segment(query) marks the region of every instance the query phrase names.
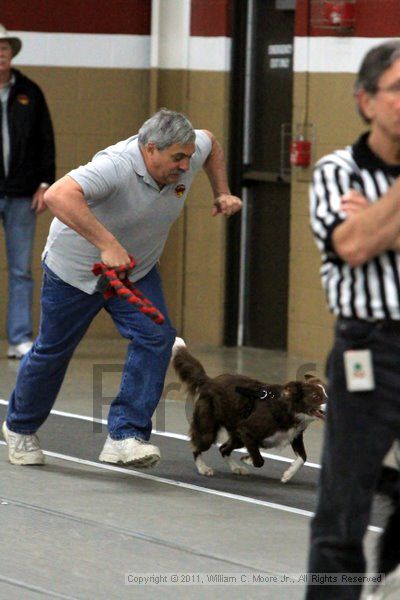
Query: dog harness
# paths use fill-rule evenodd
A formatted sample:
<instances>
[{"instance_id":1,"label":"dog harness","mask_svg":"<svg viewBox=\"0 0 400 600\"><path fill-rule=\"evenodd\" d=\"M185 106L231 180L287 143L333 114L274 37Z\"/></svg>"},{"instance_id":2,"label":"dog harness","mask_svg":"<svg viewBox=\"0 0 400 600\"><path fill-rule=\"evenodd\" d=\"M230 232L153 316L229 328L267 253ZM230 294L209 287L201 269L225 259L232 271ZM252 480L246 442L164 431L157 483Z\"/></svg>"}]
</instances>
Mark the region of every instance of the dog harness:
<instances>
[{"instance_id":1,"label":"dog harness","mask_svg":"<svg viewBox=\"0 0 400 600\"><path fill-rule=\"evenodd\" d=\"M241 395L254 400L271 400L277 398L281 395L281 390L273 386L269 386L255 390L251 388L239 386L236 386L235 389L236 392Z\"/></svg>"},{"instance_id":2,"label":"dog harness","mask_svg":"<svg viewBox=\"0 0 400 600\"><path fill-rule=\"evenodd\" d=\"M130 262L128 266L124 265L113 267L108 267L104 262L94 264L92 269L93 275L100 276L96 286L96 291L101 292L106 300L115 295L132 304L141 312L153 320L156 324L163 324L165 320L163 315L142 293L139 289L135 288L128 278L128 274L132 271L136 264L134 258L130 256ZM118 275L124 274L122 280Z\"/></svg>"}]
</instances>

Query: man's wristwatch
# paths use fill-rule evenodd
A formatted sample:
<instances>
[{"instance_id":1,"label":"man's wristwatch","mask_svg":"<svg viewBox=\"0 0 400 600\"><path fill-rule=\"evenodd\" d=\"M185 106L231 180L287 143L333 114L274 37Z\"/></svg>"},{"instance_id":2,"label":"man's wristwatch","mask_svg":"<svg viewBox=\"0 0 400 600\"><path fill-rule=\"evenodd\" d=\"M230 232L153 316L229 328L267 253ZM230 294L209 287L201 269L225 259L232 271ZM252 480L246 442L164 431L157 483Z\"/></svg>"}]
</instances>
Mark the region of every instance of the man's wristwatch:
<instances>
[{"instance_id":1,"label":"man's wristwatch","mask_svg":"<svg viewBox=\"0 0 400 600\"><path fill-rule=\"evenodd\" d=\"M40 189L44 189L45 190L49 188L50 186L51 185L45 182L41 182L39 186Z\"/></svg>"}]
</instances>

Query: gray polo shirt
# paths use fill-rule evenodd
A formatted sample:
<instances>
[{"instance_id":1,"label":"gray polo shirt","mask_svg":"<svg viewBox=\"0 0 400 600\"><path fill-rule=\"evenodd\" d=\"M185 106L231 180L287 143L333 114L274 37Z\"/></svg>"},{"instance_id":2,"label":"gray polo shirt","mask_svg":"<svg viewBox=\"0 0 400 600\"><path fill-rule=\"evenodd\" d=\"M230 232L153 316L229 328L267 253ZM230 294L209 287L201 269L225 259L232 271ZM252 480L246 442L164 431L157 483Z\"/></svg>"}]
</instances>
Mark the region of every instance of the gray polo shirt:
<instances>
[{"instance_id":1,"label":"gray polo shirt","mask_svg":"<svg viewBox=\"0 0 400 600\"><path fill-rule=\"evenodd\" d=\"M171 226L178 217L182 209L191 184L196 173L202 166L211 151L211 139L202 130L196 130L195 151L190 161L190 168L186 173L182 174L178 182L165 186L161 191L148 172L139 148L137 135L120 142L96 154L91 162L68 173L82 188L89 207L97 218L115 237L127 251L137 261L137 265L129 277L134 282L144 277L158 261L162 252ZM90 294L94 293L97 279L91 272L94 263L100 261L100 251L83 237L55 217L52 222L43 255L47 266L64 281Z\"/></svg>"}]
</instances>

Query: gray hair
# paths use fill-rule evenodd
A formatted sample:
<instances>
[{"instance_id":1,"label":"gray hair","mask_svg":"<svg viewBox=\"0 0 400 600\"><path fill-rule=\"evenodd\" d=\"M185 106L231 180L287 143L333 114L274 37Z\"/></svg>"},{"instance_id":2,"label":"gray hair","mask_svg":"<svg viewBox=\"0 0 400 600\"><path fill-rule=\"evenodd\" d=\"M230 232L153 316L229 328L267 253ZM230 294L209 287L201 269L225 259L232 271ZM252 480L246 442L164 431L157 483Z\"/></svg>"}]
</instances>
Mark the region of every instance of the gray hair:
<instances>
[{"instance_id":1,"label":"gray hair","mask_svg":"<svg viewBox=\"0 0 400 600\"><path fill-rule=\"evenodd\" d=\"M186 145L195 141L195 132L191 123L183 114L162 108L143 124L139 130L138 137L139 145L144 146L150 142L155 144L156 148L160 151L176 143L182 145Z\"/></svg>"},{"instance_id":2,"label":"gray hair","mask_svg":"<svg viewBox=\"0 0 400 600\"><path fill-rule=\"evenodd\" d=\"M400 40L398 40L384 43L374 47L365 55L359 70L354 87L354 93L364 90L370 94L375 95L378 91L379 87L378 83L381 76L385 71L393 65L396 60L400 58ZM371 121L359 110L361 116L367 123Z\"/></svg>"}]
</instances>

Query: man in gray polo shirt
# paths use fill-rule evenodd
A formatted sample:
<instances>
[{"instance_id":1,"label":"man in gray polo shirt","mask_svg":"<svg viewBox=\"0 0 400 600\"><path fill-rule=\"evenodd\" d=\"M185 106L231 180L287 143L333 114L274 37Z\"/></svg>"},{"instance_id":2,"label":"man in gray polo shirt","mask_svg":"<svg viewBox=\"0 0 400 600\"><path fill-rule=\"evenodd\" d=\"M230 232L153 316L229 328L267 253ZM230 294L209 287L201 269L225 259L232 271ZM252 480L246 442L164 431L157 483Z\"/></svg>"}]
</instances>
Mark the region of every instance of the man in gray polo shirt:
<instances>
[{"instance_id":1,"label":"man in gray polo shirt","mask_svg":"<svg viewBox=\"0 0 400 600\"><path fill-rule=\"evenodd\" d=\"M169 319L157 267L170 227L179 215L196 172L203 167L210 181L215 200L212 214L232 215L242 207L240 199L230 194L221 146L210 131L195 130L183 115L163 108L142 125L138 134L96 154L91 162L72 171L54 184L46 193L45 200L55 216L51 226L43 257L44 277L41 302L42 310L40 333L31 350L22 361L15 388L10 399L7 417L2 429L9 448L9 460L14 464L43 464L44 458L36 433L49 414L55 401L73 352L97 313L103 308L109 313L121 335L130 340L119 392L110 407L108 419L109 434L99 459L105 462L128 464L139 468L155 465L160 459L160 450L148 442L151 432L151 418L160 398L176 332ZM93 264L100 261L111 267L120 266L128 267L132 255L137 262L136 268L128 274L131 281L164 314L165 322L160 326L130 304L114 297L106 299L96 289L97 279L92 273Z\"/></svg>"}]
</instances>

